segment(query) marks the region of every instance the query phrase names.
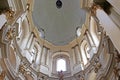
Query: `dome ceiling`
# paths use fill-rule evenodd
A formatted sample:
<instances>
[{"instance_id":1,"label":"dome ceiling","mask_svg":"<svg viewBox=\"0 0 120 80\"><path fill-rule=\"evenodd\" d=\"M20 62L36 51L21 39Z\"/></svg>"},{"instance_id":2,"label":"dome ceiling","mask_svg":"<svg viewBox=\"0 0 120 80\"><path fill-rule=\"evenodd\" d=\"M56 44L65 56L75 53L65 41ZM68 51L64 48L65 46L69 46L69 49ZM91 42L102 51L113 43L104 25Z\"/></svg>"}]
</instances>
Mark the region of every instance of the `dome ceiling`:
<instances>
[{"instance_id":1,"label":"dome ceiling","mask_svg":"<svg viewBox=\"0 0 120 80\"><path fill-rule=\"evenodd\" d=\"M59 0L63 3L62 4L61 8L58 8L56 5L57 0L35 0L34 4L34 8L33 15L32 13L34 23L38 28L39 30L40 28L44 29L45 33L45 39L50 42L54 44L54 45L58 45L58 46L62 45L66 45L67 44L71 41L76 37L76 29L79 25L81 27L82 25L85 21L86 12L82 9L80 7L80 0Z\"/></svg>"}]
</instances>

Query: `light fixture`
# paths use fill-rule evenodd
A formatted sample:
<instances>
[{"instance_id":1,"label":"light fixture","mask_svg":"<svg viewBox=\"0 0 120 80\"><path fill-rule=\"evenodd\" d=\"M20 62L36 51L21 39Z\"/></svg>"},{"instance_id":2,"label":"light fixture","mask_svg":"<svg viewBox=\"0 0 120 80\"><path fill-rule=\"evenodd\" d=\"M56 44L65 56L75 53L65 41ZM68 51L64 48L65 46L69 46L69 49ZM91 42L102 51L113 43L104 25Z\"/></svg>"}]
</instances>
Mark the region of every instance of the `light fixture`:
<instances>
[{"instance_id":1,"label":"light fixture","mask_svg":"<svg viewBox=\"0 0 120 80\"><path fill-rule=\"evenodd\" d=\"M56 6L59 10L62 6L62 1L58 0L56 2Z\"/></svg>"}]
</instances>

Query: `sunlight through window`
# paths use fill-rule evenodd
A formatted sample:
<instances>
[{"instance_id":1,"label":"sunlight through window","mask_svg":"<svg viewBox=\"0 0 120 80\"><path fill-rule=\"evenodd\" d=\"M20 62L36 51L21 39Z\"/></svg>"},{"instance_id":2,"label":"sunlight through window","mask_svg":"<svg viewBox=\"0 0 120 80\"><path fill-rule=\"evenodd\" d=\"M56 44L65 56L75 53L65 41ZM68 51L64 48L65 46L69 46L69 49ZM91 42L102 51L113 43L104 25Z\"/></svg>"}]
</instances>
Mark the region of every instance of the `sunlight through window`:
<instances>
[{"instance_id":1,"label":"sunlight through window","mask_svg":"<svg viewBox=\"0 0 120 80\"><path fill-rule=\"evenodd\" d=\"M66 61L63 59L58 59L57 62L57 71L62 71L60 70L65 71L66 71Z\"/></svg>"}]
</instances>

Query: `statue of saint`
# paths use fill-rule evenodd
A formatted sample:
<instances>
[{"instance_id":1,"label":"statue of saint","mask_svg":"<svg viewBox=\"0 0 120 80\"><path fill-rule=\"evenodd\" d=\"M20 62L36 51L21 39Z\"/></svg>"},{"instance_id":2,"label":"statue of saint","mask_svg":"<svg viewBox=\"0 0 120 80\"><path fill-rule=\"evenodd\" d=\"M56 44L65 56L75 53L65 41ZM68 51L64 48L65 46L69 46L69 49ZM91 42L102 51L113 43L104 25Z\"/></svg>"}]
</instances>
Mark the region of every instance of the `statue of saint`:
<instances>
[{"instance_id":1,"label":"statue of saint","mask_svg":"<svg viewBox=\"0 0 120 80\"><path fill-rule=\"evenodd\" d=\"M0 80L4 80L5 76L5 71L2 71L1 75L0 73Z\"/></svg>"},{"instance_id":2,"label":"statue of saint","mask_svg":"<svg viewBox=\"0 0 120 80\"><path fill-rule=\"evenodd\" d=\"M63 80L64 74L63 76L63 72L62 69L59 73L58 71L59 80Z\"/></svg>"}]
</instances>

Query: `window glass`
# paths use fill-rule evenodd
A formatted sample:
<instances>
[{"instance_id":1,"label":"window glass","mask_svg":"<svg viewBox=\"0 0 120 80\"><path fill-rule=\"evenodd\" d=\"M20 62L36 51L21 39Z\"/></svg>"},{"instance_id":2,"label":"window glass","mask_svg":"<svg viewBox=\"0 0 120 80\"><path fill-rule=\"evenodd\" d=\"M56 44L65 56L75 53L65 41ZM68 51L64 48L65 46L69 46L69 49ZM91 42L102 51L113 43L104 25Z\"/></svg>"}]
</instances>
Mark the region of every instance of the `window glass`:
<instances>
[{"instance_id":1,"label":"window glass","mask_svg":"<svg viewBox=\"0 0 120 80\"><path fill-rule=\"evenodd\" d=\"M57 71L66 71L66 61L63 59L58 59L57 62Z\"/></svg>"}]
</instances>

